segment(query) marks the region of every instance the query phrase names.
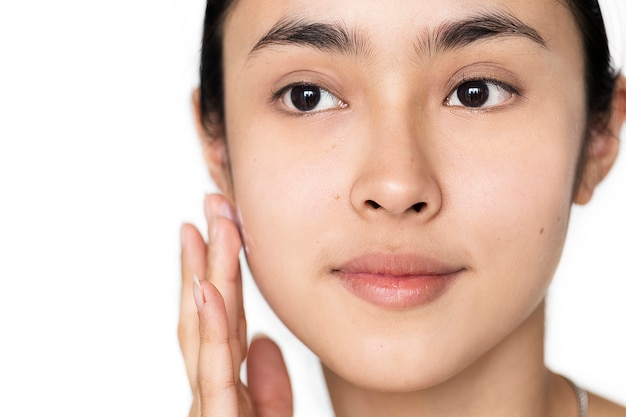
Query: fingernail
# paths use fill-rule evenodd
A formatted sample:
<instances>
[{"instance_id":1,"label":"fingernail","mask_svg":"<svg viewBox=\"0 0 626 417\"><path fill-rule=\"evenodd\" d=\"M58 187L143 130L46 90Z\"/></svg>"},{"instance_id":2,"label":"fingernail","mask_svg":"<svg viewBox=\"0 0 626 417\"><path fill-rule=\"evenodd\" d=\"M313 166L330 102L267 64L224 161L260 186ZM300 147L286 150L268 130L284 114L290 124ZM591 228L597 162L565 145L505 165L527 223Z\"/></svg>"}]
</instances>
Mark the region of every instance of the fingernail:
<instances>
[{"instance_id":1,"label":"fingernail","mask_svg":"<svg viewBox=\"0 0 626 417\"><path fill-rule=\"evenodd\" d=\"M232 221L234 221L234 214L230 204L225 201L220 204L219 211L220 216L224 217Z\"/></svg>"},{"instance_id":2,"label":"fingernail","mask_svg":"<svg viewBox=\"0 0 626 417\"><path fill-rule=\"evenodd\" d=\"M207 194L205 195L204 206L205 216L208 221L211 217L216 216L223 217L234 221L235 217L234 212L229 202L222 199L222 201L217 205L214 199L211 205L212 198Z\"/></svg>"},{"instance_id":3,"label":"fingernail","mask_svg":"<svg viewBox=\"0 0 626 417\"><path fill-rule=\"evenodd\" d=\"M204 297L204 292L200 284L198 277L195 274L193 280L194 281L193 290L194 301L195 301L198 310L199 310L203 307L206 302L205 295Z\"/></svg>"}]
</instances>

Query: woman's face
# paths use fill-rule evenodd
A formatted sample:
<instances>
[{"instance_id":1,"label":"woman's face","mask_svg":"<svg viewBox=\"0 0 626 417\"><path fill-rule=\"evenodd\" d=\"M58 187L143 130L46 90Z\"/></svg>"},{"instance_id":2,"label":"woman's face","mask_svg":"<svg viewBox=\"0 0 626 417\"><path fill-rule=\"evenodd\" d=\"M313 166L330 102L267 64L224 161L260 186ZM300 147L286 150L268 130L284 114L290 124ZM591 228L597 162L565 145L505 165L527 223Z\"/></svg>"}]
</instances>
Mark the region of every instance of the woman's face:
<instances>
[{"instance_id":1,"label":"woman's face","mask_svg":"<svg viewBox=\"0 0 626 417\"><path fill-rule=\"evenodd\" d=\"M224 24L224 57L226 128L232 178L232 198L238 209L250 268L262 292L281 320L336 373L362 386L403 391L428 387L453 376L511 334L540 304L557 265L564 243L585 124L583 53L577 29L567 7L557 0L423 0L403 1L355 0L239 0Z\"/></svg>"}]
</instances>

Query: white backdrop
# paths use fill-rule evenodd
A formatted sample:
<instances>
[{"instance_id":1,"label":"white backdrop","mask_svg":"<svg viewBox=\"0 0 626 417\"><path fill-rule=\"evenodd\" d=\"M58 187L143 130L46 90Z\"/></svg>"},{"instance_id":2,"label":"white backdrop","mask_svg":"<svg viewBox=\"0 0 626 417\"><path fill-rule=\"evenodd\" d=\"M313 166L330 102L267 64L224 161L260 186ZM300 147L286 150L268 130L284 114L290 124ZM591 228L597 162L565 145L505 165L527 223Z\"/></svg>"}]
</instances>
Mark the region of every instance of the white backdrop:
<instances>
[{"instance_id":1,"label":"white backdrop","mask_svg":"<svg viewBox=\"0 0 626 417\"><path fill-rule=\"evenodd\" d=\"M196 83L203 0L0 0L0 416L60 415L65 416L185 416L190 399L176 337L179 284L178 237L182 220L202 224L202 194L213 189L203 165L191 118L190 94ZM576 210L564 258L550 296L547 359L550 365L592 390L626 404L626 155L621 155L616 168L589 206ZM298 416L322 416L327 404L316 361L270 315L246 277L246 301L267 313L249 317L252 332L261 331L278 337L286 349L296 391ZM606 0L611 35L618 62L623 65L626 30L617 29L626 18L626 3L622 0Z\"/></svg>"}]
</instances>

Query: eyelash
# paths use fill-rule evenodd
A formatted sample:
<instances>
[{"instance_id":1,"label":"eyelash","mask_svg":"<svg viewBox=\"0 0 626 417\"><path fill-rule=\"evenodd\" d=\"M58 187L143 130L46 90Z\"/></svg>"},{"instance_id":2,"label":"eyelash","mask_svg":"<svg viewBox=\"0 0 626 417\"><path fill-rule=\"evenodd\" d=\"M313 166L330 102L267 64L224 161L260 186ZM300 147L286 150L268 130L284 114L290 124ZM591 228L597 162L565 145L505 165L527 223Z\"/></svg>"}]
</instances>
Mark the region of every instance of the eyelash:
<instances>
[{"instance_id":1,"label":"eyelash","mask_svg":"<svg viewBox=\"0 0 626 417\"><path fill-rule=\"evenodd\" d=\"M301 81L289 84L276 91L272 91L272 95L269 100L270 104L282 101L289 91L299 87L309 87L312 89L320 89L323 97L319 99L328 98L328 94L337 100L336 108L341 109L348 107L347 103L339 98L328 89L316 83L312 82ZM289 114L297 116L309 116L326 111L331 109L304 111L297 109L280 109ZM282 103L286 106L289 106L285 103Z\"/></svg>"},{"instance_id":2,"label":"eyelash","mask_svg":"<svg viewBox=\"0 0 626 417\"><path fill-rule=\"evenodd\" d=\"M454 96L455 92L458 94L458 90L465 85L474 82L478 82L494 86L514 96L521 96L520 90L508 84L492 78L475 77L466 78L459 82L446 97L443 104L449 107L458 107L475 112L482 112L489 111L500 106L494 105L488 107L478 106L455 105L450 103ZM346 108L348 105L327 89L315 83L302 81L289 84L275 91L273 91L269 102L274 103L284 100L286 93L295 88L302 87L308 87L321 90L323 95L328 98L326 95L330 95L336 99L337 103L337 108ZM290 114L300 116L308 116L329 110L330 109L315 110L305 111L297 109L289 109L284 111ZM282 103L286 106L288 104Z\"/></svg>"},{"instance_id":3,"label":"eyelash","mask_svg":"<svg viewBox=\"0 0 626 417\"><path fill-rule=\"evenodd\" d=\"M483 77L468 77L457 83L453 89L448 94L443 104L450 107L458 107L475 112L482 112L489 111L500 106L482 107L472 107L451 105L450 101L459 88L469 83L476 82L481 82L486 84L490 84L505 91L513 96L518 96L523 97L519 89L511 85L493 78Z\"/></svg>"}]
</instances>

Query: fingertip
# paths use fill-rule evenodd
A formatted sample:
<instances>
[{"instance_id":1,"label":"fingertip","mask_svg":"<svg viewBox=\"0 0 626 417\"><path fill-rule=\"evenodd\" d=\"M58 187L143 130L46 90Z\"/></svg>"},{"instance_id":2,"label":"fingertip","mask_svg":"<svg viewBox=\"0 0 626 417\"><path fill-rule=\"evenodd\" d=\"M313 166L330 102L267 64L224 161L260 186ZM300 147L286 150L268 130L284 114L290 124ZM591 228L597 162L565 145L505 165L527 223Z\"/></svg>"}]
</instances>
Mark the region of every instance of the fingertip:
<instances>
[{"instance_id":1,"label":"fingertip","mask_svg":"<svg viewBox=\"0 0 626 417\"><path fill-rule=\"evenodd\" d=\"M260 340L265 340L263 339L271 340L269 336L264 333L261 332L254 334L251 340L251 343Z\"/></svg>"},{"instance_id":2,"label":"fingertip","mask_svg":"<svg viewBox=\"0 0 626 417\"><path fill-rule=\"evenodd\" d=\"M233 208L230 203L226 200L224 199L225 200L221 201L218 208L218 212L219 216L224 217L234 222L235 220L235 216Z\"/></svg>"},{"instance_id":3,"label":"fingertip","mask_svg":"<svg viewBox=\"0 0 626 417\"><path fill-rule=\"evenodd\" d=\"M226 199L224 195L218 194L205 194L204 207L205 212L205 216L208 222L212 218L219 217L223 217L235 222L235 213L233 208L230 202Z\"/></svg>"},{"instance_id":4,"label":"fingertip","mask_svg":"<svg viewBox=\"0 0 626 417\"><path fill-rule=\"evenodd\" d=\"M238 252L242 246L241 236L237 224L231 220L221 216L215 218L212 226L215 230L215 236L221 243L220 244L226 245L232 250ZM218 229L220 237L217 238L218 233Z\"/></svg>"},{"instance_id":5,"label":"fingertip","mask_svg":"<svg viewBox=\"0 0 626 417\"><path fill-rule=\"evenodd\" d=\"M215 318L219 311L225 311L225 305L224 300L218 288L210 281L203 279L199 279L197 275L194 275L193 279L194 297L198 310L204 311L206 305L208 308L208 315Z\"/></svg>"},{"instance_id":6,"label":"fingertip","mask_svg":"<svg viewBox=\"0 0 626 417\"><path fill-rule=\"evenodd\" d=\"M194 299L197 307L200 329L200 337L206 341L223 342L228 340L228 319L224 300L220 292L214 284L206 280L202 280L194 278Z\"/></svg>"},{"instance_id":7,"label":"fingertip","mask_svg":"<svg viewBox=\"0 0 626 417\"><path fill-rule=\"evenodd\" d=\"M190 229L192 226L188 223L182 223L180 227L180 240L181 246L184 250L185 249L189 246L190 237L190 233L191 233Z\"/></svg>"},{"instance_id":8,"label":"fingertip","mask_svg":"<svg viewBox=\"0 0 626 417\"><path fill-rule=\"evenodd\" d=\"M280 358L279 361L283 361L281 350L277 343L267 335L262 333L256 333L252 338L249 348L250 353L254 356L262 351L261 356L269 355L276 358Z\"/></svg>"},{"instance_id":9,"label":"fingertip","mask_svg":"<svg viewBox=\"0 0 626 417\"><path fill-rule=\"evenodd\" d=\"M180 231L180 237L181 245L184 249L191 248L197 246L202 243L204 243L204 239L198 229L193 224L185 222L181 224Z\"/></svg>"},{"instance_id":10,"label":"fingertip","mask_svg":"<svg viewBox=\"0 0 626 417\"><path fill-rule=\"evenodd\" d=\"M250 347L247 364L249 390L255 406L261 415L293 415L293 399L290 380L283 356L277 344L266 336L261 334L256 336Z\"/></svg>"}]
</instances>

